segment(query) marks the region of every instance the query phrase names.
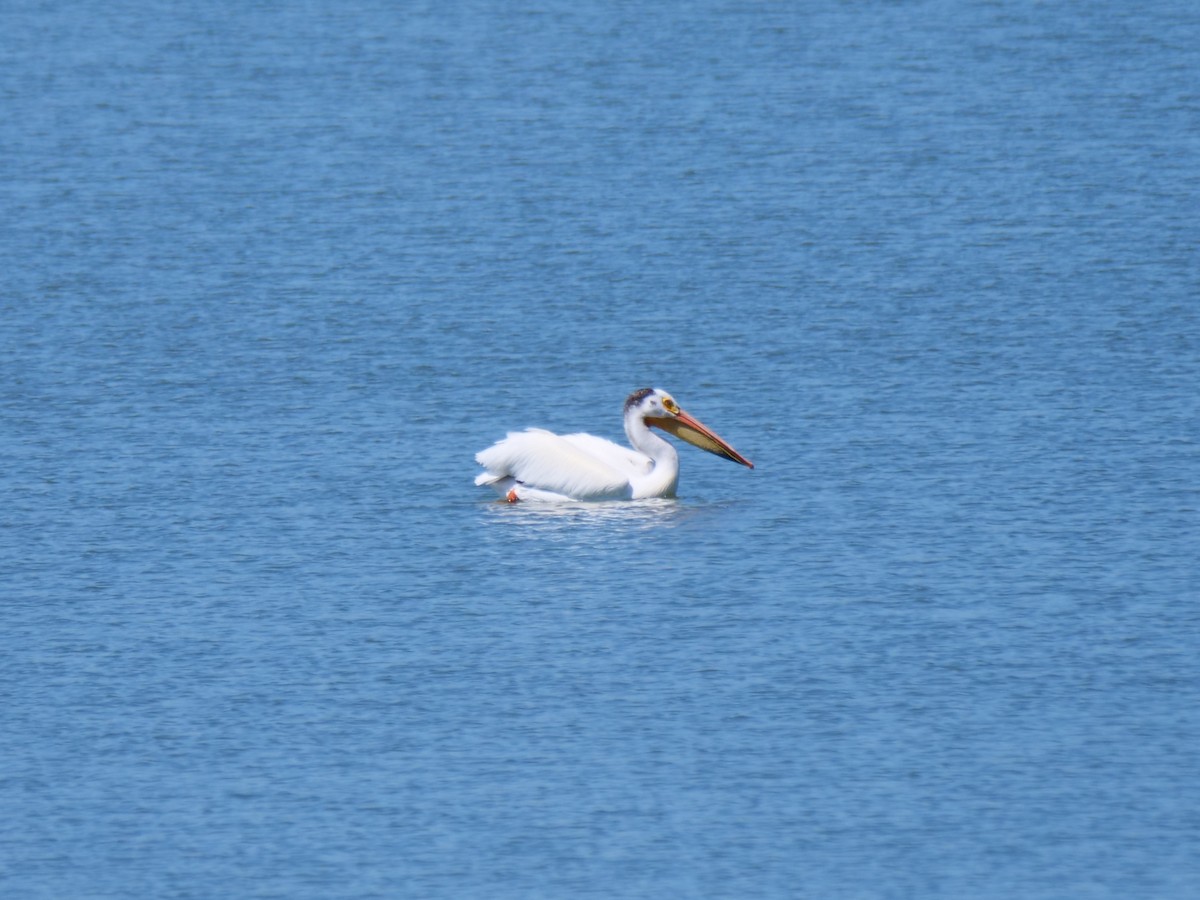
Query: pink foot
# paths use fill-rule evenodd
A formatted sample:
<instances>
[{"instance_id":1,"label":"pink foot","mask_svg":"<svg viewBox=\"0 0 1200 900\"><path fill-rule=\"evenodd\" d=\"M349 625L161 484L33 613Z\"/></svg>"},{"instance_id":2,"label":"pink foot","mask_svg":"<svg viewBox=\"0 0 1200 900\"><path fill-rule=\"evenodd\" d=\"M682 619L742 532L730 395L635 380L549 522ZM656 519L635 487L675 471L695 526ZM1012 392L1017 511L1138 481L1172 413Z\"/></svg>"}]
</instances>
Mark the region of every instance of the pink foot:
<instances>
[{"instance_id":1,"label":"pink foot","mask_svg":"<svg viewBox=\"0 0 1200 900\"><path fill-rule=\"evenodd\" d=\"M505 498L508 503L514 503L519 502L519 498L514 488L508 491Z\"/></svg>"}]
</instances>

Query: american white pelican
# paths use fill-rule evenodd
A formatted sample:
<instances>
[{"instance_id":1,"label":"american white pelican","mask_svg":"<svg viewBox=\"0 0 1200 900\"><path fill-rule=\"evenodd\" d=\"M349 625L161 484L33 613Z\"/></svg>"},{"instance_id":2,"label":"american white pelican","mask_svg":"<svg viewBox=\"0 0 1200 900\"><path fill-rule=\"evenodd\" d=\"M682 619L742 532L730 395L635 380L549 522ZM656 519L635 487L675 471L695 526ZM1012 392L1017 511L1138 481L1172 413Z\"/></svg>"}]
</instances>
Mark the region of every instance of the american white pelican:
<instances>
[{"instance_id":1,"label":"american white pelican","mask_svg":"<svg viewBox=\"0 0 1200 900\"><path fill-rule=\"evenodd\" d=\"M678 480L678 455L673 445L650 430L654 426L700 448L753 469L753 464L705 426L682 410L669 394L659 389L646 388L633 392L624 403L624 427L634 450L586 433L559 435L538 428L509 433L506 438L475 455L478 462L486 471L476 477L475 484L490 486L511 503L519 500L588 501L674 497Z\"/></svg>"}]
</instances>

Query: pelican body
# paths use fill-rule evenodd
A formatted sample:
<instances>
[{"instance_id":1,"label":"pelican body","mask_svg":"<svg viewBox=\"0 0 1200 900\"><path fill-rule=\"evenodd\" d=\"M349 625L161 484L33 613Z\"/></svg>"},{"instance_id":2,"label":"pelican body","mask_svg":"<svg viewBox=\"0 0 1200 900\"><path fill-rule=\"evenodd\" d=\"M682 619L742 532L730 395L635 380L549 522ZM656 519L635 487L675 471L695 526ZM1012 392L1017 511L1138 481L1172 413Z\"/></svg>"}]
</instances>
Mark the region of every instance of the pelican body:
<instances>
[{"instance_id":1,"label":"pelican body","mask_svg":"<svg viewBox=\"0 0 1200 900\"><path fill-rule=\"evenodd\" d=\"M475 456L485 471L476 477L475 484L489 486L511 503L521 500L596 501L675 497L678 480L678 453L672 444L651 430L659 429L697 447L752 469L754 465L708 428L682 410L670 394L658 389L643 388L628 396L624 406L624 427L632 449L586 433L559 435L538 428L512 433Z\"/></svg>"}]
</instances>

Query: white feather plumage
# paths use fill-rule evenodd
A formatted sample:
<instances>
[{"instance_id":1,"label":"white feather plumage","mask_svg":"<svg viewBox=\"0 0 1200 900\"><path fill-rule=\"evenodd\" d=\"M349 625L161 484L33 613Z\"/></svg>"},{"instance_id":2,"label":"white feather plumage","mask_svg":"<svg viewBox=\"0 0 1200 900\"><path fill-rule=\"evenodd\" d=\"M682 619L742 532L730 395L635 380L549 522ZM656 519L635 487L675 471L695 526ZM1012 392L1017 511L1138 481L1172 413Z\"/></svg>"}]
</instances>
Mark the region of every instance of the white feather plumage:
<instances>
[{"instance_id":1,"label":"white feather plumage","mask_svg":"<svg viewBox=\"0 0 1200 900\"><path fill-rule=\"evenodd\" d=\"M670 432L692 444L752 468L752 464L704 426L681 410L670 395L657 389L642 389L629 396L625 408L625 430L633 449L584 433L561 435L537 428L508 433L507 437L477 454L475 459L486 470L475 478L476 485L489 486L508 500L599 501L674 496L678 478L678 453L670 443L650 430L650 425Z\"/></svg>"}]
</instances>

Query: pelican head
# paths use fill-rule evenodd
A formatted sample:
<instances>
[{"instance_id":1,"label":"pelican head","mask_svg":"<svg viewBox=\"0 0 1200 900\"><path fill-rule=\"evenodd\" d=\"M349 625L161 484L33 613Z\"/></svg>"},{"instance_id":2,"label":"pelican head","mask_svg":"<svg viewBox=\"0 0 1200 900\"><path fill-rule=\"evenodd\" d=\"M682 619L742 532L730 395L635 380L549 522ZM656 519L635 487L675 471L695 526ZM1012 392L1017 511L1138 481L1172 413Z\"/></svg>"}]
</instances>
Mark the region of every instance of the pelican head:
<instances>
[{"instance_id":1,"label":"pelican head","mask_svg":"<svg viewBox=\"0 0 1200 900\"><path fill-rule=\"evenodd\" d=\"M644 388L636 391L627 398L625 405L625 417L628 424L631 418L642 420L646 425L657 428L701 449L751 468L753 464L707 427L684 411L669 393L657 388Z\"/></svg>"}]
</instances>

